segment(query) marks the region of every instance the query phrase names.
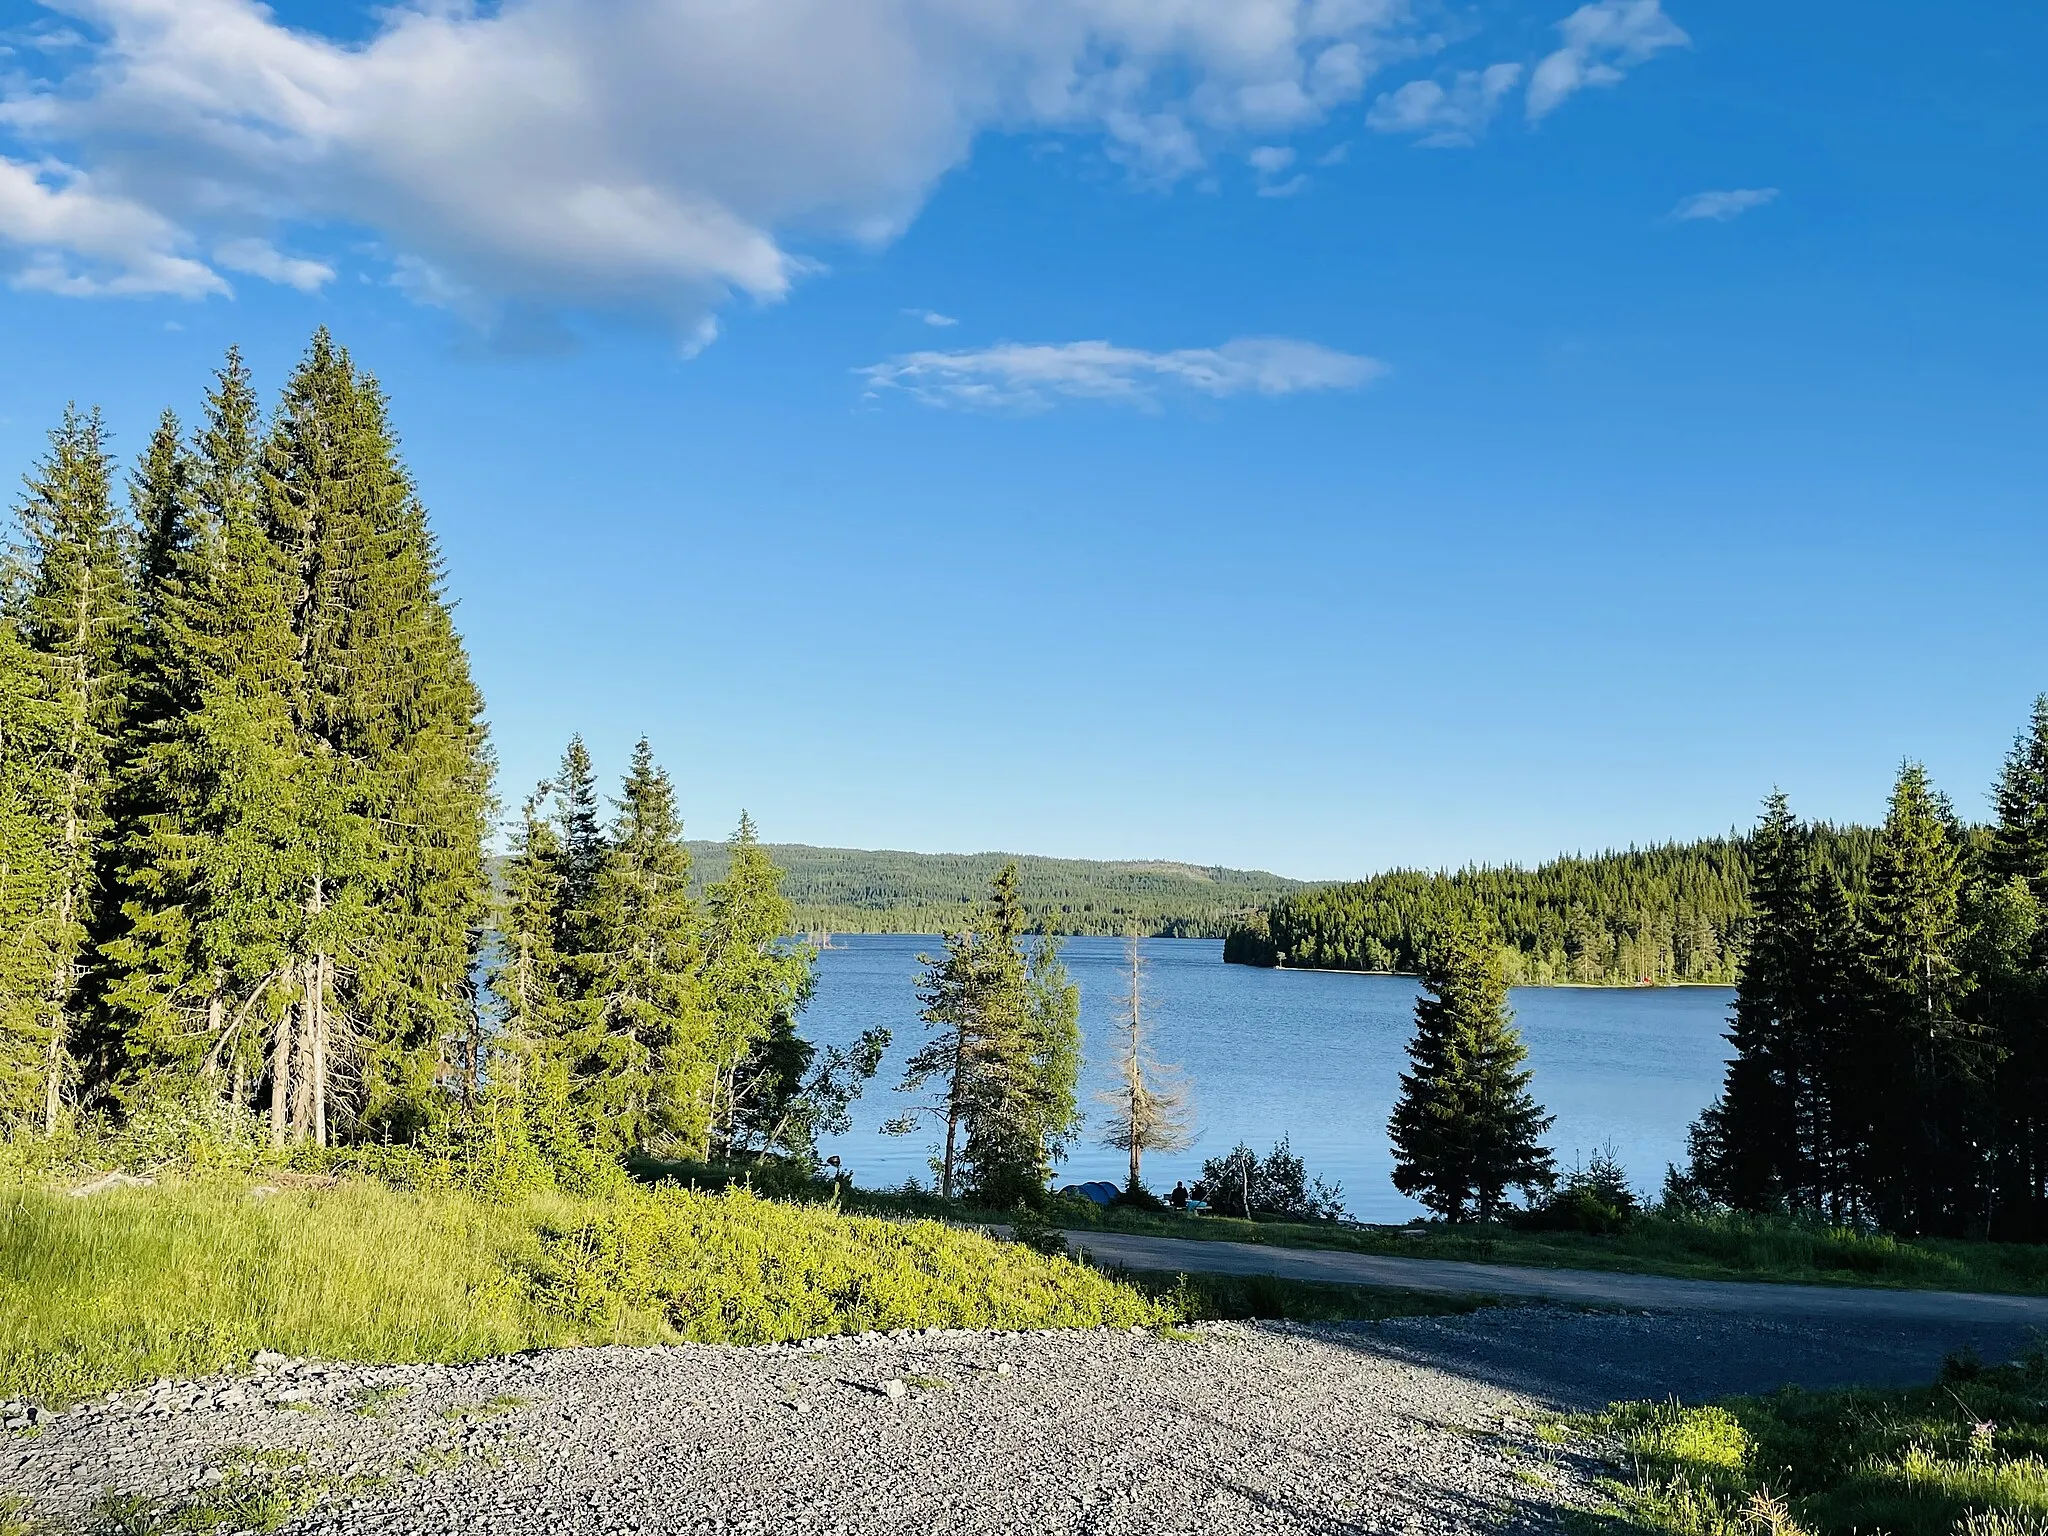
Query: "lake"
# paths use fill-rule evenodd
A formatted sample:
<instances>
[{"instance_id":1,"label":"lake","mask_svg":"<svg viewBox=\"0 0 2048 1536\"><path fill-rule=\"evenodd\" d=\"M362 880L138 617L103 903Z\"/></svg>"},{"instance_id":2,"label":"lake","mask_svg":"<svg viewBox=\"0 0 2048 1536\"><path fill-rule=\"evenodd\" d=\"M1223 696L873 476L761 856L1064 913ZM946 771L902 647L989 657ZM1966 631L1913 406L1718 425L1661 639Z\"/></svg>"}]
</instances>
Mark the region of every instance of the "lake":
<instances>
[{"instance_id":1,"label":"lake","mask_svg":"<svg viewBox=\"0 0 2048 1536\"><path fill-rule=\"evenodd\" d=\"M1157 1055L1183 1068L1194 1087L1200 1138L1187 1154L1147 1156L1146 1182L1163 1191L1242 1139L1261 1152L1285 1135L1313 1173L1341 1184L1349 1213L1370 1221L1402 1221L1422 1211L1393 1188L1386 1122L1398 1088L1418 988L1411 978L1261 969L1223 965L1221 941L1159 939L1142 942ZM1524 988L1510 994L1535 1073L1534 1094L1557 1118L1549 1139L1563 1168L1610 1142L1639 1186L1655 1193L1667 1162L1683 1162L1687 1126L1718 1091L1728 1051L1723 1037L1732 988ZM925 936L841 935L819 956L816 994L803 1032L822 1043L844 1043L878 1023L894 1030L893 1045L880 1074L854 1109L855 1128L821 1148L842 1157L863 1187L891 1187L914 1175L927 1181L938 1132L885 1138L878 1127L912 1101L894 1090L907 1056L925 1036L914 993L919 953L938 950L939 940ZM1086 1060L1082 1097L1091 1121L1058 1175L1061 1182L1124 1178L1127 1154L1100 1145L1102 1111L1092 1095L1105 1085L1112 1027L1124 986L1122 940L1078 937L1065 943L1065 963L1080 988Z\"/></svg>"}]
</instances>

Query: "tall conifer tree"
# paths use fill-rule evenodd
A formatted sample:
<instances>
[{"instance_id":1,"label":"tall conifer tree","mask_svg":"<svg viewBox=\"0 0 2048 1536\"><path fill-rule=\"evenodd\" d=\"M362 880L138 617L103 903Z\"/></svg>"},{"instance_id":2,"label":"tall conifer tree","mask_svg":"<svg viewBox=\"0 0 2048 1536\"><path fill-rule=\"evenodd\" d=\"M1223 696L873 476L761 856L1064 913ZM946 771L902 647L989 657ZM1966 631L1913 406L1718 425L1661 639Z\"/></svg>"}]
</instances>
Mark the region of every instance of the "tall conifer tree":
<instances>
[{"instance_id":1,"label":"tall conifer tree","mask_svg":"<svg viewBox=\"0 0 2048 1536\"><path fill-rule=\"evenodd\" d=\"M43 1122L46 1095L48 999L61 937L54 922L66 869L62 837L64 789L61 750L66 738L60 704L47 687L46 667L20 635L13 615L0 610L0 1129Z\"/></svg>"},{"instance_id":2,"label":"tall conifer tree","mask_svg":"<svg viewBox=\"0 0 2048 1536\"><path fill-rule=\"evenodd\" d=\"M568 961L576 992L568 1056L577 1105L596 1140L619 1152L644 1151L671 1138L690 1148L702 1148L709 1135L709 1032L699 974L703 950L702 916L690 891L690 860L670 781L644 739L635 748L606 857L592 886L585 948Z\"/></svg>"},{"instance_id":3,"label":"tall conifer tree","mask_svg":"<svg viewBox=\"0 0 2048 1536\"><path fill-rule=\"evenodd\" d=\"M1994 793L1995 819L1985 860L1986 877L1975 897L1977 970L1984 992L1975 1013L1985 1023L1996 1063L1996 1204L1992 1221L1997 1236L2038 1242L2048 1238L2048 694L2035 699L2030 719L2006 759Z\"/></svg>"},{"instance_id":4,"label":"tall conifer tree","mask_svg":"<svg viewBox=\"0 0 2048 1536\"><path fill-rule=\"evenodd\" d=\"M1508 1187L1545 1188L1555 1175L1552 1155L1539 1139L1553 1122L1528 1092L1534 1075L1525 1067L1526 1049L1512 1023L1497 947L1464 927L1442 935L1432 946L1416 1009L1416 1029L1408 1047L1411 1069L1401 1077L1401 1089L1389 1126L1396 1153L1395 1187L1452 1221L1497 1219Z\"/></svg>"},{"instance_id":5,"label":"tall conifer tree","mask_svg":"<svg viewBox=\"0 0 2048 1536\"><path fill-rule=\"evenodd\" d=\"M744 813L730 839L728 873L706 892L704 964L702 974L709 1035L711 1101L706 1121L709 1140L702 1152L729 1150L741 1115L744 1069L758 1046L799 1013L810 996L815 950L789 942L794 910L781 889L783 874L760 844L753 821Z\"/></svg>"},{"instance_id":6,"label":"tall conifer tree","mask_svg":"<svg viewBox=\"0 0 2048 1536\"><path fill-rule=\"evenodd\" d=\"M302 778L291 710L302 681L288 570L269 534L258 470L260 415L250 374L232 349L215 380L187 470L175 481L164 470L171 452L159 436L143 481L145 674L131 745L132 790L117 845L124 925L107 950L117 974L108 998L125 1039L127 1098L210 1094L249 1107L266 1066L266 1038L283 1018L299 976L293 941L311 860L300 798Z\"/></svg>"},{"instance_id":7,"label":"tall conifer tree","mask_svg":"<svg viewBox=\"0 0 2048 1536\"><path fill-rule=\"evenodd\" d=\"M1934 791L1921 764L1908 762L1899 773L1875 853L1864 910L1865 958L1873 989L1875 1063L1886 1089L1873 1117L1867 1184L1875 1194L1879 1217L1894 1231L1962 1232L1978 1215L1974 1193L1983 1180L1982 1097L1987 1075L1982 1036L1961 1014L1969 982L1959 964L1963 945L1961 837L1948 803Z\"/></svg>"},{"instance_id":8,"label":"tall conifer tree","mask_svg":"<svg viewBox=\"0 0 2048 1536\"><path fill-rule=\"evenodd\" d=\"M42 985L42 1117L45 1133L55 1133L73 1077L81 995L92 940L103 919L104 851L126 711L134 617L131 532L115 507L111 461L100 416L71 410L51 436L49 453L29 479L16 514L27 577L18 612L19 630L36 658L40 692L62 722L54 761L59 798L52 807L59 862Z\"/></svg>"}]
</instances>

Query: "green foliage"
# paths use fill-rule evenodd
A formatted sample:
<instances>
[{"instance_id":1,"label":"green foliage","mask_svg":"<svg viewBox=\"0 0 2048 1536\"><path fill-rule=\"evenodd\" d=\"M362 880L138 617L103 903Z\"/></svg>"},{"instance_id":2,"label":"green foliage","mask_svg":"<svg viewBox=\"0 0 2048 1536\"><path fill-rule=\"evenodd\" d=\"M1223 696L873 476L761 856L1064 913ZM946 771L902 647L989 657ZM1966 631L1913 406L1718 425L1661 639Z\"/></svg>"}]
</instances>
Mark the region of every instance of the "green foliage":
<instances>
[{"instance_id":1,"label":"green foliage","mask_svg":"<svg viewBox=\"0 0 2048 1536\"><path fill-rule=\"evenodd\" d=\"M37 1060L39 1116L46 1134L54 1133L80 1079L80 1056L92 1050L85 1015L89 1001L90 947L107 916L102 900L104 857L127 709L135 618L130 535L112 496L112 466L101 417L68 408L14 510L17 585L8 594L8 614L28 656L15 658L13 686L27 693L13 708L26 732L15 752L35 744L45 753L41 768L24 768L29 790L49 818L46 828L25 827L24 871L46 903L29 924L34 935L11 956L21 990L0 1001L0 1014L12 1025L8 1058ZM12 866L11 849L0 849L0 867Z\"/></svg>"},{"instance_id":2,"label":"green foliage","mask_svg":"<svg viewBox=\"0 0 2048 1536\"><path fill-rule=\"evenodd\" d=\"M1530 1230L1573 1231L1599 1235L1618 1234L1627 1230L1641 1212L1641 1203L1612 1147L1598 1149L1583 1166L1573 1168L1543 1200L1517 1221Z\"/></svg>"},{"instance_id":3,"label":"green foliage","mask_svg":"<svg viewBox=\"0 0 2048 1536\"><path fill-rule=\"evenodd\" d=\"M1338 1321L1379 1321L1397 1318L1464 1314L1494 1303L1492 1298L1451 1296L1416 1291L1304 1281L1269 1275L1174 1274L1122 1271L1118 1277L1162 1301L1181 1321L1269 1319L1311 1322Z\"/></svg>"},{"instance_id":4,"label":"green foliage","mask_svg":"<svg viewBox=\"0 0 2048 1536\"><path fill-rule=\"evenodd\" d=\"M789 941L793 913L782 891L782 873L759 844L752 820L744 814L730 841L726 874L706 892L706 945L702 971L706 1006L711 1019L712 1094L709 1143L713 1150L727 1155L748 1132L761 1136L767 1147L814 1146L816 1116L801 1116L794 1105L815 1052L795 1035L794 1021L811 997L815 950Z\"/></svg>"},{"instance_id":5,"label":"green foliage","mask_svg":"<svg viewBox=\"0 0 2048 1536\"><path fill-rule=\"evenodd\" d=\"M1151 936L1222 938L1248 912L1304 887L1303 883L1264 873L1166 862L1069 860L995 853L960 855L827 848L774 843L766 851L788 873L786 885L799 931L933 934L966 929L976 920L994 876L1006 865L1015 863L1027 928L1074 935L1122 935L1134 929ZM721 878L729 852L722 843L700 842L691 845L701 879L708 884Z\"/></svg>"},{"instance_id":6,"label":"green foliage","mask_svg":"<svg viewBox=\"0 0 2048 1536\"><path fill-rule=\"evenodd\" d=\"M64 736L60 707L43 686L40 660L21 637L16 620L0 612L0 848L5 850L0 865L0 1128L41 1120L48 1070L48 998L59 955L57 923L65 866L60 809L65 795L58 750Z\"/></svg>"},{"instance_id":7,"label":"green foliage","mask_svg":"<svg viewBox=\"0 0 2048 1536\"><path fill-rule=\"evenodd\" d=\"M19 1301L0 1313L0 1395L62 1404L135 1381L240 1370L257 1349L370 1362L472 1359L529 1348L592 1342L773 1342L841 1332L932 1326L1007 1328L1123 1326L1164 1320L1160 1306L1098 1272L937 1223L845 1217L823 1207L778 1205L743 1191L716 1194L623 1187L591 1200L541 1192L484 1200L445 1186L404 1191L354 1178L329 1187L218 1178L110 1191L84 1199L22 1181L0 1190L0 1286Z\"/></svg>"},{"instance_id":8,"label":"green foliage","mask_svg":"<svg viewBox=\"0 0 2048 1536\"><path fill-rule=\"evenodd\" d=\"M340 1478L314 1473L299 1459L272 1453L238 1451L227 1454L215 1468L219 1480L194 1492L163 1495L118 1494L105 1497L97 1511L99 1527L112 1536L196 1536L215 1531L272 1533L298 1520L331 1496L358 1493L376 1486L378 1480L368 1475Z\"/></svg>"},{"instance_id":9,"label":"green foliage","mask_svg":"<svg viewBox=\"0 0 2048 1536\"><path fill-rule=\"evenodd\" d=\"M643 1151L669 1138L700 1155L709 1148L713 1083L710 1020L703 992L704 923L689 888L690 865L671 782L644 739L636 746L618 805L619 818L593 882L587 915L573 925L583 948L567 957L574 988L573 1026L564 1046L578 1108L593 1139L615 1152Z\"/></svg>"},{"instance_id":10,"label":"green foliage","mask_svg":"<svg viewBox=\"0 0 2048 1536\"><path fill-rule=\"evenodd\" d=\"M1416 1010L1416 1029L1407 1049L1412 1069L1404 1074L1389 1126L1396 1156L1394 1186L1451 1221L1495 1219L1507 1188L1546 1189L1553 1178L1552 1155L1538 1140L1552 1122L1528 1092L1534 1075L1524 1066L1527 1053L1513 1025L1496 951L1465 929L1434 938Z\"/></svg>"},{"instance_id":11,"label":"green foliage","mask_svg":"<svg viewBox=\"0 0 2048 1536\"><path fill-rule=\"evenodd\" d=\"M1080 1123L1076 1092L1080 1063L1079 998L1050 936L1027 950L1019 874L1014 862L999 869L974 930L946 934L944 955L920 957L926 968L918 989L922 1017L935 1033L909 1060L899 1092L936 1091L919 1112L892 1121L885 1130L908 1135L925 1116L944 1126L944 1139L935 1166L943 1199L961 1189L996 1209L1042 1200L1050 1170Z\"/></svg>"},{"instance_id":12,"label":"green foliage","mask_svg":"<svg viewBox=\"0 0 2048 1536\"><path fill-rule=\"evenodd\" d=\"M1498 937L1504 973L1511 985L1731 982L1747 933L1750 850L1741 839L1720 838L1595 856L1562 858L1533 869L1475 867L1454 873L1395 871L1358 882L1307 889L1284 897L1231 931L1224 958L1237 963L1345 970L1420 972L1429 964L1434 935L1473 926ZM1821 832L1855 868L1867 857L1868 833L1827 829Z\"/></svg>"},{"instance_id":13,"label":"green foliage","mask_svg":"<svg viewBox=\"0 0 2048 1536\"><path fill-rule=\"evenodd\" d=\"M1821 840L1794 820L1782 796L1773 796L1755 836L1755 929L1740 976L1724 1092L1694 1128L1691 1169L1666 1180L1674 1200L1709 1198L1750 1211L1787 1209L1904 1233L2048 1235L2048 1011L2048 967L2036 881L2048 879L2038 828L2048 822L2048 704L2042 703L2008 759L1997 795L2000 819L1985 838L1967 834L1917 763L1903 765L1860 883L1851 883Z\"/></svg>"},{"instance_id":14,"label":"green foliage","mask_svg":"<svg viewBox=\"0 0 2048 1536\"><path fill-rule=\"evenodd\" d=\"M1634 1528L1677 1536L1749 1536L1759 1528L1824 1536L1879 1530L1899 1536L1949 1536L1953 1532L2023 1531L2048 1519L2048 1361L2037 1354L2026 1363L1981 1371L1966 1381L1907 1391L1788 1392L1705 1407L1642 1403L1621 1405L1575 1426L1608 1441L1626 1462L1626 1475L1605 1485L1621 1519Z\"/></svg>"},{"instance_id":15,"label":"green foliage","mask_svg":"<svg viewBox=\"0 0 2048 1536\"><path fill-rule=\"evenodd\" d=\"M1334 1221L1343 1215L1341 1187L1308 1175L1304 1161L1293 1153L1285 1137L1263 1159L1243 1142L1221 1157L1206 1160L1194 1193L1219 1214L1247 1219L1263 1217L1283 1221Z\"/></svg>"}]
</instances>

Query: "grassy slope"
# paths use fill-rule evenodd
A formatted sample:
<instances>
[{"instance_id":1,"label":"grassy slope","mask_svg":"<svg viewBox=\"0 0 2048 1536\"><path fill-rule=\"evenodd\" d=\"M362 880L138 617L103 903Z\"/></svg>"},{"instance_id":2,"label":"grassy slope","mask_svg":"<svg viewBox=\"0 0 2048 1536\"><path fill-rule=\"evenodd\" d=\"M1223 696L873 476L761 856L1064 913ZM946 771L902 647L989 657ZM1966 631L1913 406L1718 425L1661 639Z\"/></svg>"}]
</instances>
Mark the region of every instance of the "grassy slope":
<instances>
[{"instance_id":1,"label":"grassy slope","mask_svg":"<svg viewBox=\"0 0 2048 1536\"><path fill-rule=\"evenodd\" d=\"M1027 912L1035 919L1057 911L1061 931L1118 935L1134 924L1146 932L1221 937L1240 914L1302 888L1302 883L1266 873L1156 861L1099 861L994 853L963 855L860 850L779 844L768 849L786 873L784 891L796 905L798 927L843 932L933 933L968 922L986 899L991 877L1011 857L1018 861ZM725 868L727 852L722 843L691 843L698 881L716 880Z\"/></svg>"},{"instance_id":2,"label":"grassy slope","mask_svg":"<svg viewBox=\"0 0 2048 1536\"><path fill-rule=\"evenodd\" d=\"M1521 1231L1503 1227L1359 1227L1317 1223L1251 1222L1215 1216L1156 1215L1071 1201L1053 1219L1066 1226L1204 1241L1236 1241L1408 1257L1668 1275L1682 1277L1994 1292L2031 1295L2048 1294L2048 1246L1876 1237L1739 1216L1692 1219L1641 1218L1629 1232L1616 1236ZM937 1202L892 1195L861 1196L863 1208L927 1215L943 1214ZM1000 1214L958 1211L956 1218L1001 1221Z\"/></svg>"},{"instance_id":3,"label":"grassy slope","mask_svg":"<svg viewBox=\"0 0 2048 1536\"><path fill-rule=\"evenodd\" d=\"M211 1374L243 1367L256 1350L367 1362L452 1361L574 1343L761 1342L920 1326L1010 1328L1160 1325L1203 1318L1373 1319L1471 1310L1472 1300L1255 1277L1112 1275L933 1221L847 1215L825 1206L776 1203L744 1193L625 1187L598 1200L547 1194L491 1203L458 1193L405 1193L368 1180L274 1190L261 1174L220 1174L78 1198L28 1178L0 1185L0 1396L60 1404L140 1381Z\"/></svg>"},{"instance_id":4,"label":"grassy slope","mask_svg":"<svg viewBox=\"0 0 2048 1536\"><path fill-rule=\"evenodd\" d=\"M1786 1392L1702 1408L1637 1402L1559 1428L1563 1436L1587 1435L1621 1459L1622 1474L1607 1485L1613 1510L1597 1523L1611 1531L1643 1531L1665 1536L1841 1536L1876 1530L1898 1536L2024 1536L2048 1529L2048 1356L2037 1354L2024 1364L1990 1370L1958 1369L1932 1388L1901 1391Z\"/></svg>"},{"instance_id":5,"label":"grassy slope","mask_svg":"<svg viewBox=\"0 0 2048 1536\"><path fill-rule=\"evenodd\" d=\"M233 1370L259 1349L364 1361L462 1360L527 1348L585 1342L766 1341L915 1325L1018 1328L1166 1322L1173 1314L1139 1291L1085 1267L934 1223L885 1221L760 1200L748 1194L627 1189L593 1202L548 1195L489 1205L462 1195L403 1194L365 1181L253 1197L249 1179L225 1177L76 1197L30 1184L0 1190L0 1396L62 1403L138 1380Z\"/></svg>"}]
</instances>

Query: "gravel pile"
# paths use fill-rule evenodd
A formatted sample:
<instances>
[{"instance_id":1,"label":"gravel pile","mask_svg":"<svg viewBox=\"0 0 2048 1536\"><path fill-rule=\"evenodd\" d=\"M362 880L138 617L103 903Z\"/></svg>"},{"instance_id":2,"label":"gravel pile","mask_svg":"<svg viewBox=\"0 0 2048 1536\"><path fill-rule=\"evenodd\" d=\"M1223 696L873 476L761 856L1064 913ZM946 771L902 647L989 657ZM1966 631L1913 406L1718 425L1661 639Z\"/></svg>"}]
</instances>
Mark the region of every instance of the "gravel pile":
<instances>
[{"instance_id":1,"label":"gravel pile","mask_svg":"<svg viewBox=\"0 0 2048 1536\"><path fill-rule=\"evenodd\" d=\"M0 1440L0 1488L27 1496L33 1514L84 1530L107 1493L203 1499L238 1465L276 1468L290 1459L329 1491L288 1530L402 1536L623 1536L632 1532L927 1533L1465 1532L1558 1529L1563 1509L1587 1500L1590 1469L1539 1441L1529 1426L1550 1406L1665 1394L1709 1359L1720 1390L1773 1385L1789 1377L1786 1330L1766 1322L1525 1309L1347 1327L1217 1323L1186 1331L1001 1334L935 1331L761 1348L597 1348L498 1359L470 1366L354 1367L263 1357L251 1376L194 1383L164 1382L62 1412Z\"/></svg>"}]
</instances>

